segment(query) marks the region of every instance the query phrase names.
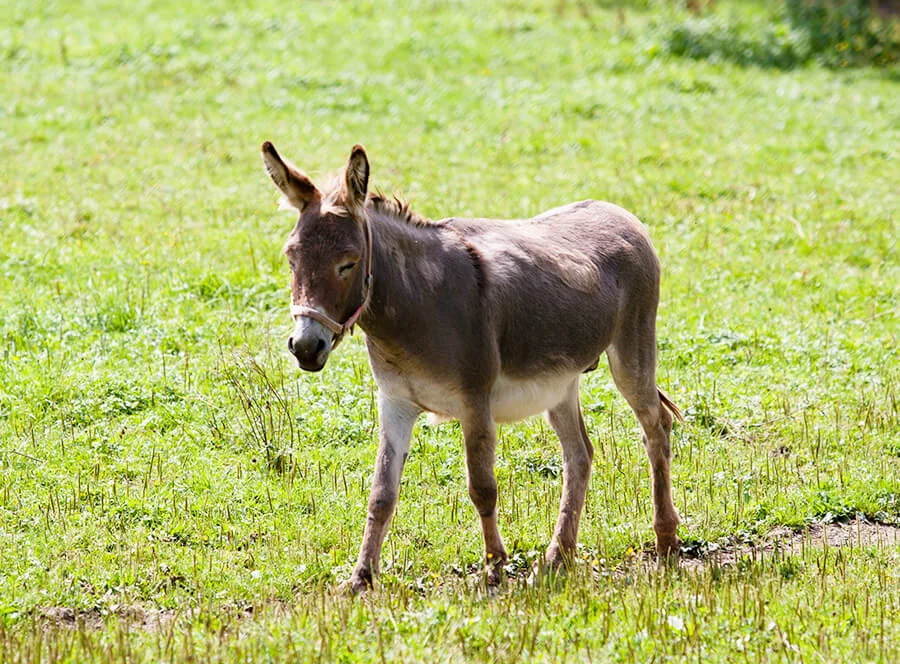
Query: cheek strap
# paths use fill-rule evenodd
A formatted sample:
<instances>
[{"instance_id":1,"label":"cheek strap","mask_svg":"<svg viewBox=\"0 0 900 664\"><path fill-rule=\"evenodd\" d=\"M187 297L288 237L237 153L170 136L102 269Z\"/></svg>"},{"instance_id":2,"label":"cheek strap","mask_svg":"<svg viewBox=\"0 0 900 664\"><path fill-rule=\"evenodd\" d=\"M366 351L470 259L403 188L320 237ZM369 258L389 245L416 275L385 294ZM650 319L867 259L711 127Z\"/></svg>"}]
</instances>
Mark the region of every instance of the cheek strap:
<instances>
[{"instance_id":1,"label":"cheek strap","mask_svg":"<svg viewBox=\"0 0 900 664\"><path fill-rule=\"evenodd\" d=\"M371 291L371 275L367 275L364 286L365 294L362 304L356 310L344 323L339 323L317 309L299 305L291 304L290 308L291 316L295 319L299 317L306 317L317 321L330 330L334 335L332 343L332 350L337 347L342 339L348 332L352 335L355 324L369 302Z\"/></svg>"}]
</instances>

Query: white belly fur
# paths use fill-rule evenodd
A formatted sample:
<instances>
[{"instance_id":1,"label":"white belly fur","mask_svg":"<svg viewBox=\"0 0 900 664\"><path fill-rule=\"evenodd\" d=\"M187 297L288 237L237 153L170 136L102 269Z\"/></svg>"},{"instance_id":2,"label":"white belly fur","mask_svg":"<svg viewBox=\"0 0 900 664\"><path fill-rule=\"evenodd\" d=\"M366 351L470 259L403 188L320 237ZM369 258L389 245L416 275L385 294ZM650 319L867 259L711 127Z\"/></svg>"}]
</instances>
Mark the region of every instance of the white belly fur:
<instances>
[{"instance_id":1,"label":"white belly fur","mask_svg":"<svg viewBox=\"0 0 900 664\"><path fill-rule=\"evenodd\" d=\"M556 406L563 400L570 385L577 378L577 374L553 374L531 379L513 379L500 374L491 392L491 409L494 420L499 423L514 422L545 411Z\"/></svg>"},{"instance_id":2,"label":"white belly fur","mask_svg":"<svg viewBox=\"0 0 900 664\"><path fill-rule=\"evenodd\" d=\"M498 423L511 423L541 413L558 405L565 397L568 388L577 377L573 375L554 375L531 379L515 379L500 375L491 391L491 410L494 421ZM443 390L435 385L425 391L427 398L422 400L433 409L427 421L433 425L459 418L461 414L456 410L462 405L462 401L447 390Z\"/></svg>"},{"instance_id":3,"label":"white belly fur","mask_svg":"<svg viewBox=\"0 0 900 664\"><path fill-rule=\"evenodd\" d=\"M568 387L579 377L578 373L551 374L525 379L514 378L501 374L494 383L490 396L492 418L499 423L510 423L541 413L558 405L565 398ZM430 413L429 421L432 425L464 416L465 399L459 390L423 376L415 377L389 372L378 372L377 381L382 392L393 397L416 403Z\"/></svg>"}]
</instances>

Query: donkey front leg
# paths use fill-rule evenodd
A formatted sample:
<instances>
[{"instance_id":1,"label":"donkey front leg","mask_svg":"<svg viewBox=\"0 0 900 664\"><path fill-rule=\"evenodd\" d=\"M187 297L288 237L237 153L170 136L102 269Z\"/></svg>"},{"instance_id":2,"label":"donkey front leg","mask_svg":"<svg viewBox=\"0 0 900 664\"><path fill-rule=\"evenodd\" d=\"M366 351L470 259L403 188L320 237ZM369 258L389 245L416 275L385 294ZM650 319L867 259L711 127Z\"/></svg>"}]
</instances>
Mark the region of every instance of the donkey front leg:
<instances>
[{"instance_id":1,"label":"donkey front leg","mask_svg":"<svg viewBox=\"0 0 900 664\"><path fill-rule=\"evenodd\" d=\"M378 574L381 551L388 524L398 499L401 474L409 451L412 429L421 409L405 401L398 401L379 395L380 442L375 465L374 477L368 504L368 516L358 561L351 577L344 585L355 593L361 592L372 586L374 576Z\"/></svg>"},{"instance_id":2,"label":"donkey front leg","mask_svg":"<svg viewBox=\"0 0 900 664\"><path fill-rule=\"evenodd\" d=\"M498 527L496 506L497 500L497 484L494 472L494 467L496 440L495 426L489 410L486 406L466 418L462 423L465 442L469 495L480 517L485 549L485 567L488 585L499 585L502 569L508 558Z\"/></svg>"}]
</instances>

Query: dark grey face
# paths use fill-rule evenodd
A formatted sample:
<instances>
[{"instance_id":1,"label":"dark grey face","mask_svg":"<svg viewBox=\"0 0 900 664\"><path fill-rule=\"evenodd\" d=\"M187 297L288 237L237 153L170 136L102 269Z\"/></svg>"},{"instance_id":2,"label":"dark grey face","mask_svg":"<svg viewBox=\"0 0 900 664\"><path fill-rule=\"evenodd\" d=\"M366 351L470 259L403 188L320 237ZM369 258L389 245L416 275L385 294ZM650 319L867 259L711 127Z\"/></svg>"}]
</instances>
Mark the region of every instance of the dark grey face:
<instances>
[{"instance_id":1,"label":"dark grey face","mask_svg":"<svg viewBox=\"0 0 900 664\"><path fill-rule=\"evenodd\" d=\"M291 304L315 311L306 315L301 311L295 315L295 328L288 342L289 351L296 357L301 368L308 371L318 371L323 368L335 343L336 334L334 326L325 324L316 316L316 312L339 327L359 306L364 283L363 250L364 235L360 224L354 219L321 212L319 204L312 204L301 215L285 246L284 252L291 267Z\"/></svg>"},{"instance_id":2,"label":"dark grey face","mask_svg":"<svg viewBox=\"0 0 900 664\"><path fill-rule=\"evenodd\" d=\"M292 270L291 305L299 308L294 331L288 340L288 347L303 370L318 371L323 368L335 343L334 327L341 328L342 322L324 326L317 318L316 311L325 322L347 321L362 305L364 274L361 258L365 246L364 227L369 167L364 149L358 145L352 149L339 191L325 198L306 175L282 159L271 143L265 142L262 147L262 157L268 174L284 195L289 205L299 211L300 215L284 249ZM323 200L330 201L323 210Z\"/></svg>"},{"instance_id":3,"label":"dark grey face","mask_svg":"<svg viewBox=\"0 0 900 664\"><path fill-rule=\"evenodd\" d=\"M297 360L299 367L306 371L316 372L321 370L325 365L329 356L333 342L334 334L319 322L304 316L300 316L296 318L294 331L288 340L288 348Z\"/></svg>"}]
</instances>

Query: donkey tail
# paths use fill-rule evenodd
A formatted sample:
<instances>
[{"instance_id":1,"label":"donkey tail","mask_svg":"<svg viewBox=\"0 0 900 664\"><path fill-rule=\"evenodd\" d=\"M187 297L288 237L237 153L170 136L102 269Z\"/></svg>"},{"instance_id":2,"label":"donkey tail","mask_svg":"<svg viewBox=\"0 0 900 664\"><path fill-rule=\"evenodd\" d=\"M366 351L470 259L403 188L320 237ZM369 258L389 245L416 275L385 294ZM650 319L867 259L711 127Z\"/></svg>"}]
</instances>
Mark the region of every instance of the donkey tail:
<instances>
[{"instance_id":1,"label":"donkey tail","mask_svg":"<svg viewBox=\"0 0 900 664\"><path fill-rule=\"evenodd\" d=\"M660 401L665 408L673 415L678 422L684 423L684 418L682 413L672 400L660 389L657 386L657 390Z\"/></svg>"}]
</instances>

